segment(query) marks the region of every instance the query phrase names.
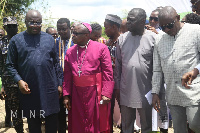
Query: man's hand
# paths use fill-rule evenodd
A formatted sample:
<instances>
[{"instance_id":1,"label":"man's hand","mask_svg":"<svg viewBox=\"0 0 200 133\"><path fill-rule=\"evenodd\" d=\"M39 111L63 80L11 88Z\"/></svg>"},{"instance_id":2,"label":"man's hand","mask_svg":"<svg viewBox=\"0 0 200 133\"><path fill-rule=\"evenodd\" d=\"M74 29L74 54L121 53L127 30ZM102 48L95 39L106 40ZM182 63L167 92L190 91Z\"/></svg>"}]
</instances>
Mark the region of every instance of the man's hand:
<instances>
[{"instance_id":1,"label":"man's hand","mask_svg":"<svg viewBox=\"0 0 200 133\"><path fill-rule=\"evenodd\" d=\"M152 103L154 108L158 113L160 109L160 100L158 95L157 94L153 94Z\"/></svg>"},{"instance_id":2,"label":"man's hand","mask_svg":"<svg viewBox=\"0 0 200 133\"><path fill-rule=\"evenodd\" d=\"M58 88L59 98L63 97L62 96L62 89L63 91L62 86L58 86Z\"/></svg>"},{"instance_id":3,"label":"man's hand","mask_svg":"<svg viewBox=\"0 0 200 133\"><path fill-rule=\"evenodd\" d=\"M1 89L1 100L4 100L6 96L5 91L3 86Z\"/></svg>"},{"instance_id":4,"label":"man's hand","mask_svg":"<svg viewBox=\"0 0 200 133\"><path fill-rule=\"evenodd\" d=\"M69 111L71 109L71 105L69 96L65 96L63 97L64 101L63 99L64 108L67 108Z\"/></svg>"},{"instance_id":5,"label":"man's hand","mask_svg":"<svg viewBox=\"0 0 200 133\"><path fill-rule=\"evenodd\" d=\"M102 96L103 104L108 104L109 103L111 99L105 96Z\"/></svg>"},{"instance_id":6,"label":"man's hand","mask_svg":"<svg viewBox=\"0 0 200 133\"><path fill-rule=\"evenodd\" d=\"M120 104L120 89L114 89L115 93L114 91L115 95L115 97L119 104Z\"/></svg>"},{"instance_id":7,"label":"man's hand","mask_svg":"<svg viewBox=\"0 0 200 133\"><path fill-rule=\"evenodd\" d=\"M158 34L158 33L155 28L149 25L145 25L147 28L147 30L150 30L155 33Z\"/></svg>"},{"instance_id":8,"label":"man's hand","mask_svg":"<svg viewBox=\"0 0 200 133\"><path fill-rule=\"evenodd\" d=\"M198 69L194 68L193 70L184 74L181 79L182 83L182 87L183 86L188 89L190 88L188 85L188 84L191 85L192 81L196 78L199 73Z\"/></svg>"},{"instance_id":9,"label":"man's hand","mask_svg":"<svg viewBox=\"0 0 200 133\"><path fill-rule=\"evenodd\" d=\"M18 83L19 88L22 94L30 94L31 92L29 88L27 83L25 81L21 80L19 80Z\"/></svg>"}]
</instances>

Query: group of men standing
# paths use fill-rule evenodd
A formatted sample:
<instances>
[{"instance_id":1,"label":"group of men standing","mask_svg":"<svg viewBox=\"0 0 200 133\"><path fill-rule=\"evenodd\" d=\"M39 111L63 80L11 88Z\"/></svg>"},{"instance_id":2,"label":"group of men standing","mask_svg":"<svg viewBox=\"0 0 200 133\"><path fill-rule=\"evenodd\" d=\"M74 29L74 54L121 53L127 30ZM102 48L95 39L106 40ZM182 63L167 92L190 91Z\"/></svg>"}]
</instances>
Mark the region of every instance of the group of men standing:
<instances>
[{"instance_id":1,"label":"group of men standing","mask_svg":"<svg viewBox=\"0 0 200 133\"><path fill-rule=\"evenodd\" d=\"M174 133L187 133L187 120L191 129L197 133L200 132L200 126L198 122L200 118L199 105L200 95L199 86L199 66L200 40L199 25L186 24L179 22L180 18L176 11L173 7L167 6L160 10L154 12L150 18L151 23L159 20L159 24L147 26L145 30L146 13L144 9L138 8L134 8L128 13L126 25L128 31L120 35L120 27L122 20L116 15L108 14L104 21L105 32L109 38L107 42L107 46L92 39L91 35L95 30L87 23L75 23L71 30L70 21L66 18L62 18L57 21L57 30L60 37L56 39L57 33L52 29L47 29L48 34L41 31L42 21L42 15L36 10L31 10L27 12L25 19L27 30L17 34L17 23L15 18L11 17L4 18L4 28L7 32L7 37L2 39L0 59L1 63L1 74L3 85L6 95L6 102L9 102L6 107L6 111L17 112L17 116L12 116L16 132L23 133L23 125L22 116L27 117L29 133L41 133L41 119L45 120L45 133L66 132L66 107L68 111L68 133L108 133L113 132L112 127L112 119L114 103L113 99L116 98L120 105L122 120L122 129L123 133L132 133L134 130L134 124L136 117L136 108L139 112L142 133L149 133L152 129L152 108L146 96L150 91L153 96L152 103L155 109L159 112L161 110L159 93L165 82L166 86L166 100L173 119ZM193 7L200 5L200 0L192 0ZM6 119L6 124L10 125L10 118ZM159 33L161 29L164 33ZM1 29L0 33L3 34Z\"/></svg>"}]
</instances>

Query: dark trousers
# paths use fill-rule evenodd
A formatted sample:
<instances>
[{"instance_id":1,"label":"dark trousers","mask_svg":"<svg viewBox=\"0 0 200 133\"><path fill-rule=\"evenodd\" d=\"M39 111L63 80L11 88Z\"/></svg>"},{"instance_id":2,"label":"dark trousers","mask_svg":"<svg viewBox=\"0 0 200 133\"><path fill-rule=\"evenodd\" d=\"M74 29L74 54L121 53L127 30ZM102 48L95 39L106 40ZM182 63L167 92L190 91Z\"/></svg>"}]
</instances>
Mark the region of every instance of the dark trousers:
<instances>
[{"instance_id":1,"label":"dark trousers","mask_svg":"<svg viewBox=\"0 0 200 133\"><path fill-rule=\"evenodd\" d=\"M45 133L57 133L57 124L58 114L56 114L58 113L47 116L43 119L45 119ZM36 117L34 118L27 118L28 125L29 131L29 133L42 133L41 128L41 119L40 117Z\"/></svg>"},{"instance_id":2,"label":"dark trousers","mask_svg":"<svg viewBox=\"0 0 200 133\"><path fill-rule=\"evenodd\" d=\"M60 107L60 112L58 114L58 133L66 133L66 125L67 127L66 122L66 109L64 107L63 101L63 97L59 99Z\"/></svg>"},{"instance_id":3,"label":"dark trousers","mask_svg":"<svg viewBox=\"0 0 200 133\"><path fill-rule=\"evenodd\" d=\"M11 120L11 116L12 118L13 124L15 129L17 133L23 133L23 127L22 112L20 108L19 98L18 91L19 91L18 87L5 87L7 86L4 87L6 95L5 100L5 112L6 110L5 124L6 126L10 125Z\"/></svg>"}]
</instances>

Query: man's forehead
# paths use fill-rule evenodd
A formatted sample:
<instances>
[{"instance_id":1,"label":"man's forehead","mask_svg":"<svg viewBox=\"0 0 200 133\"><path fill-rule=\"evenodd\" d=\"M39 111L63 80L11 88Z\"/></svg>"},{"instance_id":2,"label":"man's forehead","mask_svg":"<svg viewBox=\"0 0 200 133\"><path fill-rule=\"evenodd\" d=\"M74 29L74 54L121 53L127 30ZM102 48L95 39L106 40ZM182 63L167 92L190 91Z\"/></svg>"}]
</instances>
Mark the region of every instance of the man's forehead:
<instances>
[{"instance_id":1,"label":"man's forehead","mask_svg":"<svg viewBox=\"0 0 200 133\"><path fill-rule=\"evenodd\" d=\"M63 23L57 23L58 28L59 27L63 27L67 26L68 27L67 23L65 22Z\"/></svg>"},{"instance_id":2,"label":"man's forehead","mask_svg":"<svg viewBox=\"0 0 200 133\"><path fill-rule=\"evenodd\" d=\"M157 11L153 12L152 11L151 15L158 15L160 13Z\"/></svg>"},{"instance_id":3,"label":"man's forehead","mask_svg":"<svg viewBox=\"0 0 200 133\"><path fill-rule=\"evenodd\" d=\"M74 29L74 30L79 31L83 30L83 29L82 25L78 24L80 25L76 25Z\"/></svg>"},{"instance_id":4,"label":"man's forehead","mask_svg":"<svg viewBox=\"0 0 200 133\"><path fill-rule=\"evenodd\" d=\"M26 18L27 16L27 19L35 19L42 20L42 17L40 13L36 11L31 11L27 14Z\"/></svg>"}]
</instances>

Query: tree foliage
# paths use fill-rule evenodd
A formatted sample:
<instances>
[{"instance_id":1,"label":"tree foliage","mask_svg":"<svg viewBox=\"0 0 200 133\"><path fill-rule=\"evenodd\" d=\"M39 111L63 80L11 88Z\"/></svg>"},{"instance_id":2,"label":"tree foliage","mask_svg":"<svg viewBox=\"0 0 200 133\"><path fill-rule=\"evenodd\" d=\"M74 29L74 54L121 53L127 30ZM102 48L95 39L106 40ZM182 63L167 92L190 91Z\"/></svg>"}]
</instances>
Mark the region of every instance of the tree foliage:
<instances>
[{"instance_id":1,"label":"tree foliage","mask_svg":"<svg viewBox=\"0 0 200 133\"><path fill-rule=\"evenodd\" d=\"M24 18L24 17L26 13L30 8L29 8L32 3L38 0L1 0L0 5L0 14L1 12L0 19L0 27L2 28L3 23L2 20L4 17L11 16L15 16L17 18L18 22L18 24L19 32L24 30L25 29Z\"/></svg>"},{"instance_id":2,"label":"tree foliage","mask_svg":"<svg viewBox=\"0 0 200 133\"><path fill-rule=\"evenodd\" d=\"M1 12L1 16L9 15L14 16L16 13L20 15L24 14L27 10L27 8L36 0L1 0L0 10Z\"/></svg>"},{"instance_id":3,"label":"tree foliage","mask_svg":"<svg viewBox=\"0 0 200 133\"><path fill-rule=\"evenodd\" d=\"M48 11L48 1L44 0L1 0L0 5L0 14L1 12L0 19L0 28L2 28L3 24L2 19L3 21L3 17L11 16L15 16L16 17L18 22L18 26L19 32L26 30L25 23L25 16L28 10L33 9L39 10L42 14L50 13L50 11ZM52 21L48 19L52 18L51 17L51 15L47 16L43 16L44 23L43 24L42 30L43 30L50 25L52 25Z\"/></svg>"}]
</instances>

